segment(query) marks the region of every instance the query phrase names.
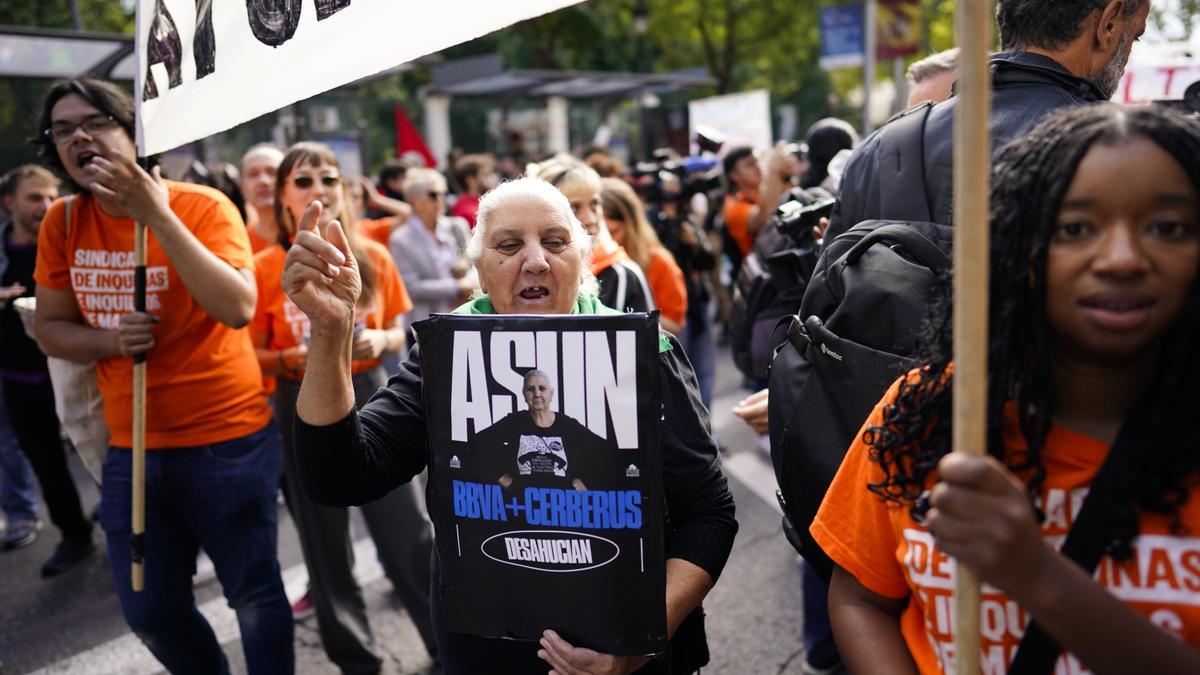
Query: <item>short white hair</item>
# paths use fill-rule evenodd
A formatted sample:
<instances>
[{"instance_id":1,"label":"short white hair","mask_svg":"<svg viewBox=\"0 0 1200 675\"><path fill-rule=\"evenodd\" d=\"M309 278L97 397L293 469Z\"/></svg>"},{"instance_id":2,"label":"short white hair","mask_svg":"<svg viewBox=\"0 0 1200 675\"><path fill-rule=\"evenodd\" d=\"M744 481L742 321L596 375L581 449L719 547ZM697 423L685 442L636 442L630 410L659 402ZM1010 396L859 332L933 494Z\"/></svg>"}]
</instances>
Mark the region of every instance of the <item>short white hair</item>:
<instances>
[{"instance_id":1,"label":"short white hair","mask_svg":"<svg viewBox=\"0 0 1200 675\"><path fill-rule=\"evenodd\" d=\"M466 247L466 254L472 265L476 265L481 257L488 230L496 213L504 210L507 205L532 200L538 200L550 206L554 217L569 230L572 244L580 251L580 294L598 295L598 284L591 270L592 240L574 213L567 198L553 185L538 178L524 177L502 183L497 187L484 194L480 201L476 219L476 225Z\"/></svg>"},{"instance_id":2,"label":"short white hair","mask_svg":"<svg viewBox=\"0 0 1200 675\"><path fill-rule=\"evenodd\" d=\"M244 168L245 161L252 156L261 155L271 157L277 168L281 163L285 155L284 151L273 143L259 143L248 148L241 158L241 164Z\"/></svg>"},{"instance_id":3,"label":"short white hair","mask_svg":"<svg viewBox=\"0 0 1200 675\"><path fill-rule=\"evenodd\" d=\"M407 170L403 186L403 193L410 202L416 198L428 192L433 188L443 193L447 189L445 177L439 172L433 169L425 168L412 168Z\"/></svg>"}]
</instances>

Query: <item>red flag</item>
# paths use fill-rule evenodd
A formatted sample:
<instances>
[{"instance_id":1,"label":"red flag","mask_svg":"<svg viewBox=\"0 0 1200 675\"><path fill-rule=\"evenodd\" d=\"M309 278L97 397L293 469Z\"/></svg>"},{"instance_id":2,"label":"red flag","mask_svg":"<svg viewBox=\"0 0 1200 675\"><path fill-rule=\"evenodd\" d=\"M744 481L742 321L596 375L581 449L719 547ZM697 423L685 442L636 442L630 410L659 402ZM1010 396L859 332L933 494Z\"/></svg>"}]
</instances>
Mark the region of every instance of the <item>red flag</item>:
<instances>
[{"instance_id":1,"label":"red flag","mask_svg":"<svg viewBox=\"0 0 1200 675\"><path fill-rule=\"evenodd\" d=\"M397 105L394 110L396 133L396 157L403 158L408 153L415 153L421 156L424 160L426 167L436 167L437 163L420 133L416 129L408 117L403 106Z\"/></svg>"}]
</instances>

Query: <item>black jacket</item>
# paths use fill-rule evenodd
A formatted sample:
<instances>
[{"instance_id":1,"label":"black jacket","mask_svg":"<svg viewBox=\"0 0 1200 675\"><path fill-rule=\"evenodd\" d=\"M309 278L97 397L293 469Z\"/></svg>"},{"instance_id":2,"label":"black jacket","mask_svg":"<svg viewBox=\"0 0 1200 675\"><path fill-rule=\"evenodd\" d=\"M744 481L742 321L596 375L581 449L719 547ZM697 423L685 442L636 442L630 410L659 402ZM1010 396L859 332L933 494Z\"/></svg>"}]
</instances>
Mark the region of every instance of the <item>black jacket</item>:
<instances>
[{"instance_id":1,"label":"black jacket","mask_svg":"<svg viewBox=\"0 0 1200 675\"><path fill-rule=\"evenodd\" d=\"M625 259L616 261L595 275L599 286L599 299L605 306L623 312L650 312L656 308L651 289L640 266L631 260Z\"/></svg>"},{"instance_id":2,"label":"black jacket","mask_svg":"<svg viewBox=\"0 0 1200 675\"><path fill-rule=\"evenodd\" d=\"M418 346L414 347L397 372L361 411L353 412L332 426L314 427L295 417L295 450L300 480L308 496L318 503L334 506L356 505L376 500L423 471L429 460ZM658 354L663 412L661 444L663 481L668 518L665 555L689 561L718 579L729 555L737 529L732 496L720 467L707 411L700 400L696 379L678 342L670 336L672 349ZM681 625L669 645L669 664L658 658L641 672L694 672L709 660L700 608ZM528 658L534 662L537 644L475 638L470 642L496 654L493 665L504 661L515 645L528 645ZM494 672L507 672L504 667L496 666Z\"/></svg>"},{"instance_id":3,"label":"black jacket","mask_svg":"<svg viewBox=\"0 0 1200 675\"><path fill-rule=\"evenodd\" d=\"M993 155L1014 139L1026 133L1049 113L1060 108L1086 105L1107 99L1092 82L1073 75L1055 61L1045 56L1023 52L996 54L992 60L993 85L991 126ZM864 140L846 167L841 188L841 201L834 212L825 238L827 242L860 222L875 219L891 219L886 204L881 204L881 190L876 177L879 165L880 135L885 126ZM952 98L931 109L925 132L925 156L926 196L934 222L950 225L953 221L953 127L956 99Z\"/></svg>"}]
</instances>

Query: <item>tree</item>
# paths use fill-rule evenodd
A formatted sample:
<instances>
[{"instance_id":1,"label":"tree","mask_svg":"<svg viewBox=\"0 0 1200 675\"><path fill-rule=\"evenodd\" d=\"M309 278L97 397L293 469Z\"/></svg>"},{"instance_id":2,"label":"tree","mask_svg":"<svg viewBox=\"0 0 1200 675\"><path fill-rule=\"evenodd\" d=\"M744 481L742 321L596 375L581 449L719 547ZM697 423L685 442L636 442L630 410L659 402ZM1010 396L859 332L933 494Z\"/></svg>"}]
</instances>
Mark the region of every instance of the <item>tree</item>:
<instances>
[{"instance_id":1,"label":"tree","mask_svg":"<svg viewBox=\"0 0 1200 675\"><path fill-rule=\"evenodd\" d=\"M9 0L0 7L0 24L18 25L69 29L74 28L71 10L71 0ZM134 12L131 5L119 0L76 0L78 4L83 30L130 34L134 31Z\"/></svg>"}]
</instances>

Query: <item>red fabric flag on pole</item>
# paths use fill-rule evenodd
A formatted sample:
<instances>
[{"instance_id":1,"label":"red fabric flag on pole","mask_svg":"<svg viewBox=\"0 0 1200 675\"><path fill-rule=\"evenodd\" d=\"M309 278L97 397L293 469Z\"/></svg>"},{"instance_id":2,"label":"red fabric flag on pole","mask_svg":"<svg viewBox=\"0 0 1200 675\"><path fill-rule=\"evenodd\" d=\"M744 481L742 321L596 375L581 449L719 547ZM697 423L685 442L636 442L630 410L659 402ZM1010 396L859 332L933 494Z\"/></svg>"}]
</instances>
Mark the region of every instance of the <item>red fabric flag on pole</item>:
<instances>
[{"instance_id":1,"label":"red fabric flag on pole","mask_svg":"<svg viewBox=\"0 0 1200 675\"><path fill-rule=\"evenodd\" d=\"M396 157L403 158L406 154L416 153L423 158L425 167L436 167L437 163L423 138L409 119L403 106L397 105L394 110L396 133Z\"/></svg>"}]
</instances>

